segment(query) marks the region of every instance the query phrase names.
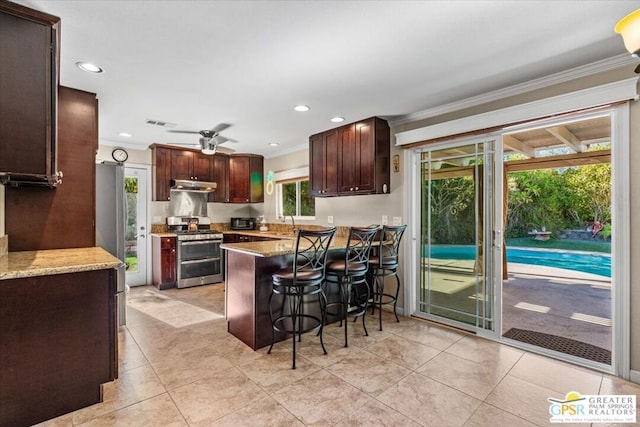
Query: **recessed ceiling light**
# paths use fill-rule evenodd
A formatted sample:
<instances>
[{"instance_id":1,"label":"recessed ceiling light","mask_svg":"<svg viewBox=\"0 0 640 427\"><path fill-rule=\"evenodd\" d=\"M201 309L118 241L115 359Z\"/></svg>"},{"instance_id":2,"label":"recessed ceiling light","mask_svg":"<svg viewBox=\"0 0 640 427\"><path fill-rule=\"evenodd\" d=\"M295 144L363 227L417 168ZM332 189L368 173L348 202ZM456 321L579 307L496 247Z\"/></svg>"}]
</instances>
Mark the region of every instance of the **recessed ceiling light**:
<instances>
[{"instance_id":1,"label":"recessed ceiling light","mask_svg":"<svg viewBox=\"0 0 640 427\"><path fill-rule=\"evenodd\" d=\"M345 120L344 117L343 117L338 116L334 117L330 119L331 121L336 123L343 122Z\"/></svg>"},{"instance_id":2,"label":"recessed ceiling light","mask_svg":"<svg viewBox=\"0 0 640 427\"><path fill-rule=\"evenodd\" d=\"M296 105L294 108L295 111L304 112L311 110L309 109L311 108L305 105Z\"/></svg>"},{"instance_id":3,"label":"recessed ceiling light","mask_svg":"<svg viewBox=\"0 0 640 427\"><path fill-rule=\"evenodd\" d=\"M272 142L268 144L269 146L276 147L280 145L280 144L276 142Z\"/></svg>"},{"instance_id":4,"label":"recessed ceiling light","mask_svg":"<svg viewBox=\"0 0 640 427\"><path fill-rule=\"evenodd\" d=\"M121 132L120 134L119 132L119 136L123 137L127 137L128 138L132 137L132 134L124 132Z\"/></svg>"},{"instance_id":5,"label":"recessed ceiling light","mask_svg":"<svg viewBox=\"0 0 640 427\"><path fill-rule=\"evenodd\" d=\"M104 70L100 67L92 63L80 61L76 62L76 66L80 69L86 72L95 73L102 73Z\"/></svg>"}]
</instances>

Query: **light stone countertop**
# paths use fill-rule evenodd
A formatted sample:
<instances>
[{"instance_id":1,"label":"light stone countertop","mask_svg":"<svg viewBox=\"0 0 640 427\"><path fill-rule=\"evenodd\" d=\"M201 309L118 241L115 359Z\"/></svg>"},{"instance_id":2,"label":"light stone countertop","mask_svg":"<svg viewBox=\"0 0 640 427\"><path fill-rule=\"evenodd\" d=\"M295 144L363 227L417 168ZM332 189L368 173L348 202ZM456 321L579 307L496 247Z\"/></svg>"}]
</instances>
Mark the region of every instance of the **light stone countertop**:
<instances>
[{"instance_id":1,"label":"light stone countertop","mask_svg":"<svg viewBox=\"0 0 640 427\"><path fill-rule=\"evenodd\" d=\"M280 240L234 243L225 243L220 246L222 249L239 252L260 257L267 257L294 254L295 250L295 237L292 237L272 236ZM343 237L334 237L330 246L330 250L338 250L346 248L347 244L347 239ZM263 236L270 237L267 233L262 233Z\"/></svg>"},{"instance_id":2,"label":"light stone countertop","mask_svg":"<svg viewBox=\"0 0 640 427\"><path fill-rule=\"evenodd\" d=\"M0 280L70 273L115 268L122 262L103 249L98 247L59 249L32 251L11 252L0 258Z\"/></svg>"}]
</instances>

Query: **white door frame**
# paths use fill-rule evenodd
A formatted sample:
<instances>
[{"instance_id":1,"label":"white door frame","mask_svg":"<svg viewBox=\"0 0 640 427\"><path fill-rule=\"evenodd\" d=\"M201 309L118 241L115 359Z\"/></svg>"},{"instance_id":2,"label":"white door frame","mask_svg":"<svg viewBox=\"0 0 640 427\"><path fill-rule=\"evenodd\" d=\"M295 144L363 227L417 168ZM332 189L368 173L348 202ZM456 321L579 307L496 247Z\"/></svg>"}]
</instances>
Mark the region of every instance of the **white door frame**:
<instances>
[{"instance_id":1,"label":"white door frame","mask_svg":"<svg viewBox=\"0 0 640 427\"><path fill-rule=\"evenodd\" d=\"M612 231L612 280L615 284L612 294L612 364L610 369L604 369L583 359L567 357L566 361L610 372L625 379L629 379L631 374L630 365L630 234L624 230L630 230L630 182L629 148L630 140L629 129L630 123L628 102L607 109L611 115L611 140L616 144L612 149L612 216L614 225ZM405 316L417 313L417 286L419 279L420 257L420 218L417 204L420 199L419 177L420 167L420 159L419 150L405 150L403 160L406 165L403 178L406 191L403 203L403 215L410 227L408 231L409 237L403 244L404 253L408 255L403 260L405 290L403 303ZM634 372L634 381L640 381L640 373ZM540 349L540 353L553 357L556 356ZM483 333L489 339L497 338ZM432 147L439 147L443 143L437 143ZM501 302L495 305L501 307Z\"/></svg>"},{"instance_id":2,"label":"white door frame","mask_svg":"<svg viewBox=\"0 0 640 427\"><path fill-rule=\"evenodd\" d=\"M145 191L146 195L144 202L146 213L146 217L144 226L145 228L145 269L141 274L143 275L145 284L151 283L150 278L152 277L151 242L151 220L150 216L151 208L151 166L146 164L125 163L125 177L127 168L143 170L140 172L144 176L146 183Z\"/></svg>"}]
</instances>

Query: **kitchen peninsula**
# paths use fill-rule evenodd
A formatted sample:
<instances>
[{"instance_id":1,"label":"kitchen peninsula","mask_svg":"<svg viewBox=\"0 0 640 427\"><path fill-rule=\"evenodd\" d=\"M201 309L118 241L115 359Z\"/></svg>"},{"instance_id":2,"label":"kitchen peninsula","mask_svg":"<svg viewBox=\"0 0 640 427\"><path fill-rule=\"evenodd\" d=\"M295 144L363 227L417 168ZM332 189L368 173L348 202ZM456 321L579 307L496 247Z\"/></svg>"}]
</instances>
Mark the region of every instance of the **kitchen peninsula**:
<instances>
[{"instance_id":1,"label":"kitchen peninsula","mask_svg":"<svg viewBox=\"0 0 640 427\"><path fill-rule=\"evenodd\" d=\"M0 425L31 425L102 401L102 384L117 379L116 269L121 262L100 247L11 252L0 257L0 357Z\"/></svg>"},{"instance_id":2,"label":"kitchen peninsula","mask_svg":"<svg viewBox=\"0 0 640 427\"><path fill-rule=\"evenodd\" d=\"M223 243L220 248L226 250L226 280L225 291L228 332L235 336L254 350L270 345L272 338L272 331L268 304L272 286L272 274L292 264L296 241L294 235L256 233L254 234L273 238L272 240L241 243ZM347 241L344 237L334 236L330 248L338 253L346 247ZM280 341L286 338L285 333L277 333L275 341ZM336 293L327 296L331 301L339 298L336 288Z\"/></svg>"}]
</instances>

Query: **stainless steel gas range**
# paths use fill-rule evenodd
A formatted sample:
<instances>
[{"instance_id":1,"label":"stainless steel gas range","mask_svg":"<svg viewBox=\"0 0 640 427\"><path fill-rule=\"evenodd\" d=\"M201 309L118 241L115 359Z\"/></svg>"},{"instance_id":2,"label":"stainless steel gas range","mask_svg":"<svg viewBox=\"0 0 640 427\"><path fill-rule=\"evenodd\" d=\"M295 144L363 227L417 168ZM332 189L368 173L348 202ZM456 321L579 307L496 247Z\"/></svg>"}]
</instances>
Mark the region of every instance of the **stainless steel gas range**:
<instances>
[{"instance_id":1,"label":"stainless steel gas range","mask_svg":"<svg viewBox=\"0 0 640 427\"><path fill-rule=\"evenodd\" d=\"M210 229L210 221L208 217L167 217L168 230L176 232L177 236L176 260L177 266L177 287L182 288L222 282L223 278L224 253L220 248L223 238L222 233Z\"/></svg>"}]
</instances>

